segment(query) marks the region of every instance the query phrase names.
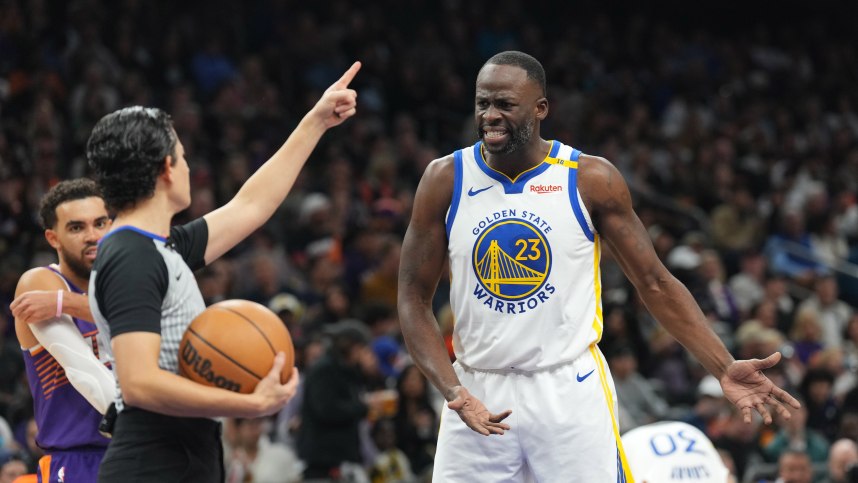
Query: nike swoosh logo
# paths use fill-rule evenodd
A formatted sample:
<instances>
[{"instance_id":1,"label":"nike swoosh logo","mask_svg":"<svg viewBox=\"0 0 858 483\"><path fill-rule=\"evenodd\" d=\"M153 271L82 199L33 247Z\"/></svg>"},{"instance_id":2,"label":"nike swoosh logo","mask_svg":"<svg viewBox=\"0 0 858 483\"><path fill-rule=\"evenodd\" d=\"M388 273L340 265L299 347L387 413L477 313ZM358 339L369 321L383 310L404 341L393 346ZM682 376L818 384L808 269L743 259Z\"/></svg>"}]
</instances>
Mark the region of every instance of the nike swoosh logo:
<instances>
[{"instance_id":1,"label":"nike swoosh logo","mask_svg":"<svg viewBox=\"0 0 858 483\"><path fill-rule=\"evenodd\" d=\"M482 189L476 190L475 191L473 187L471 187L468 192L468 195L473 197L474 196L478 194L491 188L492 188L493 185L491 185L487 187Z\"/></svg>"},{"instance_id":2,"label":"nike swoosh logo","mask_svg":"<svg viewBox=\"0 0 858 483\"><path fill-rule=\"evenodd\" d=\"M581 376L579 372L576 376L578 382L581 382L588 378L594 371L596 369L594 369L582 376Z\"/></svg>"}]
</instances>

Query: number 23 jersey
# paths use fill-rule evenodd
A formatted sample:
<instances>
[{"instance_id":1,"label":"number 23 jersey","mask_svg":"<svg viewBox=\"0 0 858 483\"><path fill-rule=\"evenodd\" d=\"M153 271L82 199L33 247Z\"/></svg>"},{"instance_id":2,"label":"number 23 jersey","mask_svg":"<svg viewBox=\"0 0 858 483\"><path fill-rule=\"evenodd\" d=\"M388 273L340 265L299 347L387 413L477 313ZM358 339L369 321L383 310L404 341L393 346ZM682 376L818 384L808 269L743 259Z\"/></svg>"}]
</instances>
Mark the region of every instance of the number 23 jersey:
<instances>
[{"instance_id":1,"label":"number 23 jersey","mask_svg":"<svg viewBox=\"0 0 858 483\"><path fill-rule=\"evenodd\" d=\"M446 222L451 272L451 305L455 321L453 343L457 359L465 365L476 369L533 371L546 369L573 361L600 339L602 331L599 260L599 240L577 189L579 151L554 140L548 156L538 165L512 179L488 166L483 156L482 143L454 152L455 179L452 199Z\"/></svg>"}]
</instances>

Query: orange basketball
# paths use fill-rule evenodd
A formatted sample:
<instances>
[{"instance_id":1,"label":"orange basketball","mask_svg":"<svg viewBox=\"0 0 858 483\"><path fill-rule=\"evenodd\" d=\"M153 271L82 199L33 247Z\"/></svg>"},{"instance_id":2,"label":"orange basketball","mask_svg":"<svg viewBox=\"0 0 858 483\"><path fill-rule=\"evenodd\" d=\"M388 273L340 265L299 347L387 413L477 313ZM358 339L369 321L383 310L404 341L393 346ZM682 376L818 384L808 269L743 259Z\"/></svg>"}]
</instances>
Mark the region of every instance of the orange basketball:
<instances>
[{"instance_id":1,"label":"orange basketball","mask_svg":"<svg viewBox=\"0 0 858 483\"><path fill-rule=\"evenodd\" d=\"M184 335L179 348L179 370L181 375L199 383L242 393L252 393L260 379L265 377L272 368L275 355L282 350L286 355L286 362L281 373L281 383L285 383L291 375L294 363L294 349L289 332L279 317L263 305L245 300L228 300L211 305L193 320Z\"/></svg>"}]
</instances>

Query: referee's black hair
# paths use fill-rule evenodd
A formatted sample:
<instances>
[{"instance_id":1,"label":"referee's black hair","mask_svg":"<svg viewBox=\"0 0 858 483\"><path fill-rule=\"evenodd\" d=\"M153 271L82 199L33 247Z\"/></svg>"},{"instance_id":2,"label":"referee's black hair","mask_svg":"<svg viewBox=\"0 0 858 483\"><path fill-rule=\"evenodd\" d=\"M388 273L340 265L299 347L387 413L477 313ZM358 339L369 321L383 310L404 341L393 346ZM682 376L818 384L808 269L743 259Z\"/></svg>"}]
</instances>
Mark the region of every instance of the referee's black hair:
<instances>
[{"instance_id":1,"label":"referee's black hair","mask_svg":"<svg viewBox=\"0 0 858 483\"><path fill-rule=\"evenodd\" d=\"M170 116L161 109L135 106L121 109L106 115L95 125L87 143L86 153L89 164L93 168L107 204L112 209L120 211L133 207L137 202L150 198L154 195L157 177L164 171L164 160L167 155L172 156L172 162L176 163L175 148L177 140Z\"/></svg>"}]
</instances>

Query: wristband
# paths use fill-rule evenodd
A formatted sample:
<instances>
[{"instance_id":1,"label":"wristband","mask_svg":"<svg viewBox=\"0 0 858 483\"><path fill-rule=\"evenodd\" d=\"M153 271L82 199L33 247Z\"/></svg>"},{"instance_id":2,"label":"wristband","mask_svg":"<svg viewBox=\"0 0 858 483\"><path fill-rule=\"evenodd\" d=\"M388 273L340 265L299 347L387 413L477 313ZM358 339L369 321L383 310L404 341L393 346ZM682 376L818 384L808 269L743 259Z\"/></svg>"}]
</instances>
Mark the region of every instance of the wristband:
<instances>
[{"instance_id":1,"label":"wristband","mask_svg":"<svg viewBox=\"0 0 858 483\"><path fill-rule=\"evenodd\" d=\"M64 290L61 289L57 291L57 303L56 316L54 317L58 318L62 316L63 294Z\"/></svg>"}]
</instances>

